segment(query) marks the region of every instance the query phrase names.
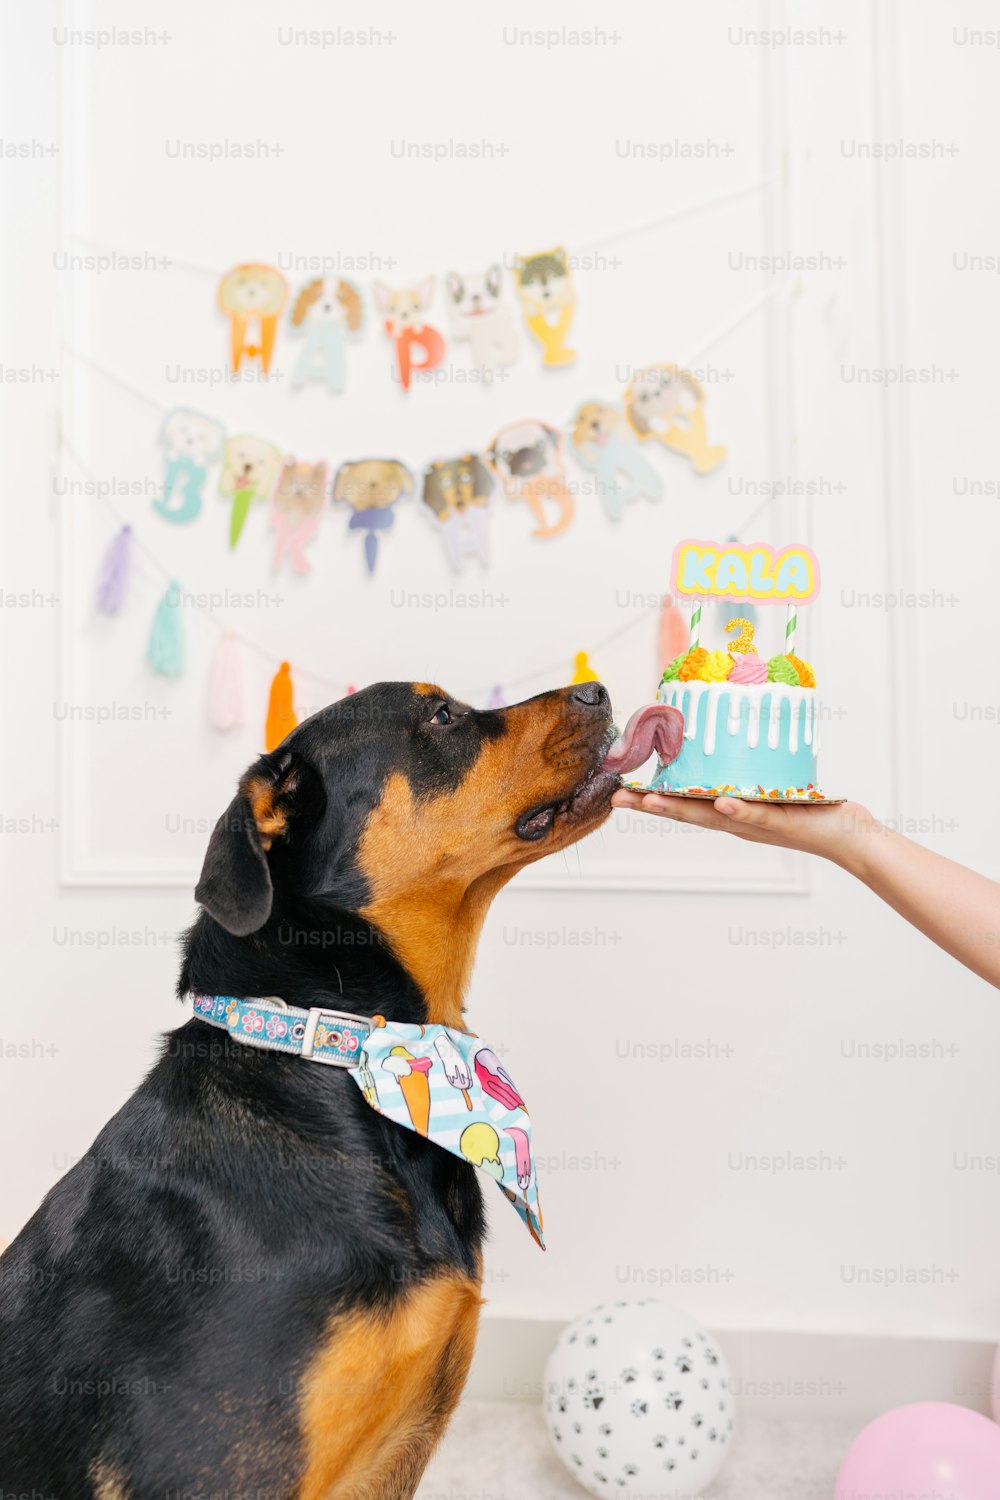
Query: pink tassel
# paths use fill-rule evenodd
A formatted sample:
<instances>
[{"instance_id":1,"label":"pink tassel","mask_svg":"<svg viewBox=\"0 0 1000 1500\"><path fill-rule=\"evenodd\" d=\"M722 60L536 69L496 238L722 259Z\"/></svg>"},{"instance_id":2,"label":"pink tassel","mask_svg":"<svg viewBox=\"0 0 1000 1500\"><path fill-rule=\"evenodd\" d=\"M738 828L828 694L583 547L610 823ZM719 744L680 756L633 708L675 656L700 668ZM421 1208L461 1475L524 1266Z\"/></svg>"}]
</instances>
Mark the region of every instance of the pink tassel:
<instances>
[{"instance_id":1,"label":"pink tassel","mask_svg":"<svg viewBox=\"0 0 1000 1500\"><path fill-rule=\"evenodd\" d=\"M210 669L208 691L208 721L211 728L222 733L242 728L244 724L242 661L238 642L231 632L225 631L215 650Z\"/></svg>"},{"instance_id":2,"label":"pink tassel","mask_svg":"<svg viewBox=\"0 0 1000 1500\"><path fill-rule=\"evenodd\" d=\"M487 710L496 710L505 708L507 705L501 685L498 684L493 688L486 705Z\"/></svg>"},{"instance_id":3,"label":"pink tassel","mask_svg":"<svg viewBox=\"0 0 1000 1500\"><path fill-rule=\"evenodd\" d=\"M118 613L124 602L131 563L132 534L130 525L124 525L115 535L105 552L101 562L96 593L97 606L103 613L112 616Z\"/></svg>"},{"instance_id":4,"label":"pink tassel","mask_svg":"<svg viewBox=\"0 0 1000 1500\"><path fill-rule=\"evenodd\" d=\"M670 596L666 596L659 619L658 634L658 652L661 672L665 670L677 656L687 651L689 644L689 624L684 615Z\"/></svg>"}]
</instances>

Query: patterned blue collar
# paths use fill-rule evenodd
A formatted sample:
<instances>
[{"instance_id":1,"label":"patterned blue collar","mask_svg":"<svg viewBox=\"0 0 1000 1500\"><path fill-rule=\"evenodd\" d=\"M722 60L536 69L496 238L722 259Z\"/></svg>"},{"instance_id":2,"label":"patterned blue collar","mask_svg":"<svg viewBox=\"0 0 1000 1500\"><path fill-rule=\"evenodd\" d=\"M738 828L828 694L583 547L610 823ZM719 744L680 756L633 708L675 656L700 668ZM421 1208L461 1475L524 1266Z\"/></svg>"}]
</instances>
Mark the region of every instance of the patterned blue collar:
<instances>
[{"instance_id":1,"label":"patterned blue collar","mask_svg":"<svg viewBox=\"0 0 1000 1500\"><path fill-rule=\"evenodd\" d=\"M196 1018L223 1029L244 1045L298 1056L308 1061L346 1068L373 1110L476 1166L495 1180L540 1247L544 1249L535 1165L531 1151L531 1123L523 1100L495 1052L478 1035L437 1024L409 1024L322 1008L296 1009L276 997L249 999L226 996L195 995L192 1007Z\"/></svg>"}]
</instances>

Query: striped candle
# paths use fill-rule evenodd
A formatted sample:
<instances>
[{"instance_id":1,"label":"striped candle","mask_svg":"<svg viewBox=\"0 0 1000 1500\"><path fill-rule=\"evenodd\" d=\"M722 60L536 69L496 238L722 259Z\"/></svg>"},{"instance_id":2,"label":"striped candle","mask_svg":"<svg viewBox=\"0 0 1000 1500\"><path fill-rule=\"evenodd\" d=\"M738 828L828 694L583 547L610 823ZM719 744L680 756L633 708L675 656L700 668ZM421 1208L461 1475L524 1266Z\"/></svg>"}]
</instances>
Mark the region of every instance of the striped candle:
<instances>
[{"instance_id":1,"label":"striped candle","mask_svg":"<svg viewBox=\"0 0 1000 1500\"><path fill-rule=\"evenodd\" d=\"M699 643L702 609L701 602L695 604L691 612L690 621L690 650L698 647Z\"/></svg>"},{"instance_id":2,"label":"striped candle","mask_svg":"<svg viewBox=\"0 0 1000 1500\"><path fill-rule=\"evenodd\" d=\"M787 607L785 634L785 655L794 654L797 623L797 606L793 603L789 603Z\"/></svg>"}]
</instances>

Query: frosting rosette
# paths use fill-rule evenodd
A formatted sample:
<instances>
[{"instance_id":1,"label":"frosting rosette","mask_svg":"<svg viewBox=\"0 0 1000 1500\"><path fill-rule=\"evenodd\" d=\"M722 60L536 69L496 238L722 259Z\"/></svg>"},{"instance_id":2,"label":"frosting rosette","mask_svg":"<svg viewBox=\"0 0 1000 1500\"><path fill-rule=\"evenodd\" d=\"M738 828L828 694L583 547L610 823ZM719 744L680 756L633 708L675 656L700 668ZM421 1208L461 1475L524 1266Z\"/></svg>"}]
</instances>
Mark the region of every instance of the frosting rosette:
<instances>
[{"instance_id":1,"label":"frosting rosette","mask_svg":"<svg viewBox=\"0 0 1000 1500\"><path fill-rule=\"evenodd\" d=\"M707 653L699 674L699 680L710 683L726 681L730 676L733 665L733 659L727 651L715 650Z\"/></svg>"},{"instance_id":2,"label":"frosting rosette","mask_svg":"<svg viewBox=\"0 0 1000 1500\"><path fill-rule=\"evenodd\" d=\"M733 657L733 666L728 680L733 684L754 685L763 683L768 680L768 666L758 655L747 653Z\"/></svg>"},{"instance_id":3,"label":"frosting rosette","mask_svg":"<svg viewBox=\"0 0 1000 1500\"><path fill-rule=\"evenodd\" d=\"M797 674L799 685L808 688L815 688L816 682L814 671L809 662L790 653L787 658L793 666Z\"/></svg>"},{"instance_id":4,"label":"frosting rosette","mask_svg":"<svg viewBox=\"0 0 1000 1500\"><path fill-rule=\"evenodd\" d=\"M689 651L679 667L678 674L679 680L684 681L701 680L702 669L709 654L705 648L697 647Z\"/></svg>"},{"instance_id":5,"label":"frosting rosette","mask_svg":"<svg viewBox=\"0 0 1000 1500\"><path fill-rule=\"evenodd\" d=\"M788 656L776 655L767 662L767 674L769 682L792 686L800 686L798 674L792 662Z\"/></svg>"},{"instance_id":6,"label":"frosting rosette","mask_svg":"<svg viewBox=\"0 0 1000 1500\"><path fill-rule=\"evenodd\" d=\"M681 665L685 660L688 653L682 652L670 662L663 674L662 682L671 682L679 679Z\"/></svg>"}]
</instances>

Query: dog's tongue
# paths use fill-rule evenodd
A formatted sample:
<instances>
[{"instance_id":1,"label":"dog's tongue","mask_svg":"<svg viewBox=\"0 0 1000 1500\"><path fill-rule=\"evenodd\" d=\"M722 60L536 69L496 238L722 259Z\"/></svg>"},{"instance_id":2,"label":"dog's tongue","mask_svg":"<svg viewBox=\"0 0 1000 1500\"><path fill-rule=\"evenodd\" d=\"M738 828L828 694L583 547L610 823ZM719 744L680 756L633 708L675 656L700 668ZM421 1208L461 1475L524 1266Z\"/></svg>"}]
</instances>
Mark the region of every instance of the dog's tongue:
<instances>
[{"instance_id":1,"label":"dog's tongue","mask_svg":"<svg viewBox=\"0 0 1000 1500\"><path fill-rule=\"evenodd\" d=\"M633 713L603 762L602 769L622 776L642 765L655 750L662 762L666 764L676 759L682 747L684 722L682 713L677 708L666 705L655 704L642 707Z\"/></svg>"}]
</instances>

